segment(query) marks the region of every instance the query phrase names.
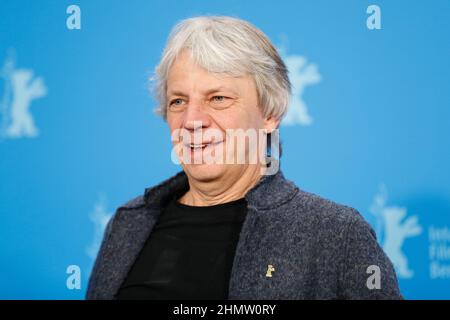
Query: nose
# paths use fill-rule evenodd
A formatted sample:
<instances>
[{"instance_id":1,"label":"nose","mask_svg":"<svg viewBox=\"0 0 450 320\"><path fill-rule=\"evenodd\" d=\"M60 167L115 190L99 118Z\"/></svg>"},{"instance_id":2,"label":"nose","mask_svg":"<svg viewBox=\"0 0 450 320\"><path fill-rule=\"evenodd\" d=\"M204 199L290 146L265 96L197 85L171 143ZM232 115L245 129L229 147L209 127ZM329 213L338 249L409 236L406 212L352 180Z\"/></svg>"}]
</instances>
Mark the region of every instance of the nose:
<instances>
[{"instance_id":1,"label":"nose","mask_svg":"<svg viewBox=\"0 0 450 320\"><path fill-rule=\"evenodd\" d=\"M211 124L211 119L209 115L205 111L200 101L196 100L197 101L191 101L184 112L183 127L191 132L195 132L200 129L209 127Z\"/></svg>"}]
</instances>

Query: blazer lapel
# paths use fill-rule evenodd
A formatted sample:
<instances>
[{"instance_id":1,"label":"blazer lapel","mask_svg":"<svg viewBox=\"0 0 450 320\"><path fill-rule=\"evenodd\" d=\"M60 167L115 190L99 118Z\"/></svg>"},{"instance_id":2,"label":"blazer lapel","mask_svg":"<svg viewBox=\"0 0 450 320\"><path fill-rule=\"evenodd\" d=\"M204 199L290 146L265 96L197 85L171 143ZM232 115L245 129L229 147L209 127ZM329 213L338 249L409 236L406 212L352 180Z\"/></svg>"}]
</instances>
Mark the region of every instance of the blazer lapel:
<instances>
[{"instance_id":1,"label":"blazer lapel","mask_svg":"<svg viewBox=\"0 0 450 320\"><path fill-rule=\"evenodd\" d=\"M291 199L298 191L297 187L292 183L284 178L283 174L280 169L275 175L267 175L262 177L256 186L255 186L245 195L248 205L248 209L246 218L243 224L237 245L230 277L228 299L252 299L257 297L264 296L264 282L260 279L265 279L266 263L270 257L261 256L256 249L271 235L267 234L261 230L262 219L277 219L271 213L282 204ZM264 210L264 214L260 213Z\"/></svg>"},{"instance_id":2,"label":"blazer lapel","mask_svg":"<svg viewBox=\"0 0 450 320\"><path fill-rule=\"evenodd\" d=\"M238 299L242 294L243 290L250 290L255 287L246 286L246 284L254 282L255 277L251 269L246 267L248 261L250 260L253 253L251 249L252 247L251 242L256 238L252 237L258 217L257 213L252 207L248 207L247 215L242 226L241 231L237 245L231 271L228 292L228 299Z\"/></svg>"},{"instance_id":3,"label":"blazer lapel","mask_svg":"<svg viewBox=\"0 0 450 320\"><path fill-rule=\"evenodd\" d=\"M153 187L145 189L144 195L137 200L138 206L123 206L118 209L112 221L111 230L108 238L104 242L104 247L100 249L93 275L94 289L90 297L100 299L114 299L145 243L152 231L158 219L161 212L171 197L187 191L189 187L186 174L182 171L181 172Z\"/></svg>"},{"instance_id":4,"label":"blazer lapel","mask_svg":"<svg viewBox=\"0 0 450 320\"><path fill-rule=\"evenodd\" d=\"M119 209L113 222L112 231L106 245L106 248L102 249L102 253L96 273L98 275L97 286L103 289L98 294L103 296L96 297L102 299L114 299L121 285L125 279L131 267L135 261L139 253L157 220L158 211L150 211L145 214L140 213L134 214L127 212L121 212ZM115 244L110 246L107 244Z\"/></svg>"}]
</instances>

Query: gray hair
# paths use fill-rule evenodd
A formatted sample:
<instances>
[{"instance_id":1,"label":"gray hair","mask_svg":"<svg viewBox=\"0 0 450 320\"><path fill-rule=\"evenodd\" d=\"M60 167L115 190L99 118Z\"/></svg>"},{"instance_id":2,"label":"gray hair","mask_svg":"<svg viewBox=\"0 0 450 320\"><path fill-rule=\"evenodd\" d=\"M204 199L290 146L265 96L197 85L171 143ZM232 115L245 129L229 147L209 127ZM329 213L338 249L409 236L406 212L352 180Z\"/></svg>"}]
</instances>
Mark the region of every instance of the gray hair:
<instances>
[{"instance_id":1,"label":"gray hair","mask_svg":"<svg viewBox=\"0 0 450 320\"><path fill-rule=\"evenodd\" d=\"M167 120L167 79L170 68L181 51L185 49L189 51L194 62L210 72L234 76L251 75L255 82L260 107L265 118L272 116L281 121L282 117L286 114L291 92L291 87L286 66L277 51L268 38L263 32L248 22L237 18L224 16L199 16L180 21L172 30L163 53L159 64L155 70L155 76L151 79L155 81L154 92L159 105L155 112Z\"/></svg>"}]
</instances>

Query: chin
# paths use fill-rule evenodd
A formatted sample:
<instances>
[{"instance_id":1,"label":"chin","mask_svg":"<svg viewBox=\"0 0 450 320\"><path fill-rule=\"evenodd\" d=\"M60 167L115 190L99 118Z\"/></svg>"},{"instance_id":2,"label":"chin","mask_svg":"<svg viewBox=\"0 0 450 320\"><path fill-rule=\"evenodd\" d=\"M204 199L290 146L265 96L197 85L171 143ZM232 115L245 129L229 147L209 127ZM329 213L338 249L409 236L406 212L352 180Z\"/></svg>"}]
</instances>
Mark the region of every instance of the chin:
<instances>
[{"instance_id":1,"label":"chin","mask_svg":"<svg viewBox=\"0 0 450 320\"><path fill-rule=\"evenodd\" d=\"M226 165L212 164L190 164L183 166L183 168L187 175L190 176L196 180L201 181L205 181L205 182L218 179L226 174Z\"/></svg>"}]
</instances>

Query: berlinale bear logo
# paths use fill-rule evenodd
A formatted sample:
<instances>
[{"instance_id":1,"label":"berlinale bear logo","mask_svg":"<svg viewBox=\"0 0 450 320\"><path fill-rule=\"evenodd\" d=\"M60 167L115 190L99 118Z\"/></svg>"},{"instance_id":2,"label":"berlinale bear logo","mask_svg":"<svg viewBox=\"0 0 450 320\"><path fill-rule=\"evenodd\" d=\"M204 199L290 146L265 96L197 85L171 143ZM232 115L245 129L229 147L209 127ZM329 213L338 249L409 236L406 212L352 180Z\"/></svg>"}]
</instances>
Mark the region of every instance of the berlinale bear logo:
<instances>
[{"instance_id":1,"label":"berlinale bear logo","mask_svg":"<svg viewBox=\"0 0 450 320\"><path fill-rule=\"evenodd\" d=\"M387 198L387 193L384 185L380 187L380 191L376 196L370 210L372 214L374 214L377 219L377 223L376 232L380 240L384 250L393 263L399 277L402 278L413 278L414 272L408 267L408 259L402 249L405 239L421 234L422 229L418 222L418 218L417 215L411 216L407 218L407 209L403 207L393 206L386 206Z\"/></svg>"},{"instance_id":2,"label":"berlinale bear logo","mask_svg":"<svg viewBox=\"0 0 450 320\"><path fill-rule=\"evenodd\" d=\"M33 117L30 111L30 107L33 100L47 96L47 89L44 83L44 79L40 77L35 77L32 70L26 69L16 69L14 60L10 55L6 60L0 74L4 81L3 88L3 96L0 102L0 114L1 118L0 129L0 138L9 138L36 137L39 133L38 129L35 125Z\"/></svg>"}]
</instances>

